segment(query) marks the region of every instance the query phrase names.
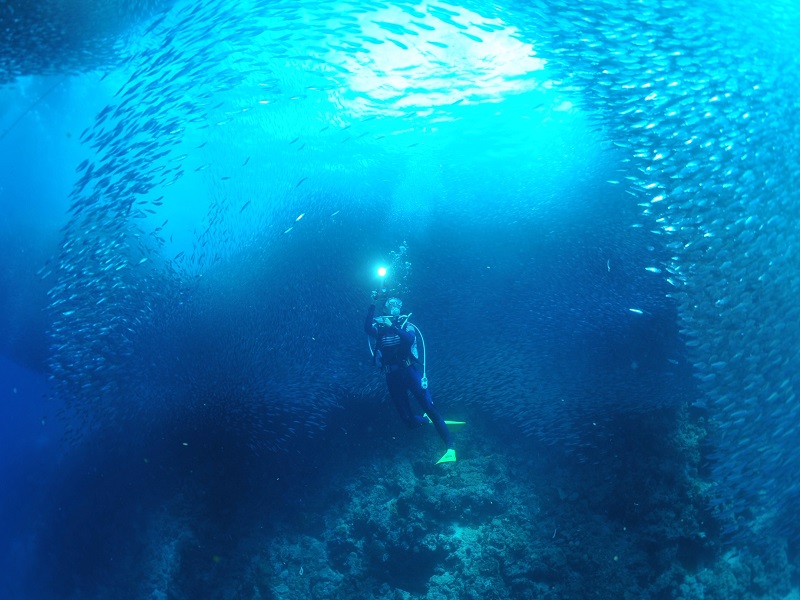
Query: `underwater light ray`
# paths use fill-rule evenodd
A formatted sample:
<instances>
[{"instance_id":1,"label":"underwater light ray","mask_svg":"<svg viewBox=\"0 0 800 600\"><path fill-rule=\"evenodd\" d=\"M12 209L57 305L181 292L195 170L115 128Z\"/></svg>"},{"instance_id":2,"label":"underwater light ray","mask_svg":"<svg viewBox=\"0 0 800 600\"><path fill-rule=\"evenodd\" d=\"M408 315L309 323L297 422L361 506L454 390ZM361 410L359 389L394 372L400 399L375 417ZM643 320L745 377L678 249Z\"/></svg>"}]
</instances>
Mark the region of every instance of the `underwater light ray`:
<instances>
[{"instance_id":1,"label":"underwater light ray","mask_svg":"<svg viewBox=\"0 0 800 600\"><path fill-rule=\"evenodd\" d=\"M139 231L129 223L145 210L134 203L150 192L183 180L222 174L212 161L188 167L172 162L189 131L226 132L262 115L294 115L282 122L287 144L313 126L326 139L326 151L352 157L378 144L401 165L404 157L427 157L418 128L452 117L460 105L491 104L507 96L551 88L572 93L567 109L584 111L630 161L630 190L644 209L640 222L673 253L657 266L672 289L698 380L717 422L715 468L721 496L735 506L760 506L764 515L785 515L796 490L784 475L800 465L797 450L789 445L797 415L796 349L798 272L797 256L780 250L796 246L797 102L786 90L797 90L796 52L770 56L769 43L750 25L735 29L737 4L662 2L617 3L601 1L572 4L543 0L516 5L500 18L479 2L473 12L463 7L414 7L415 15L386 2L357 6L320 2L298 8L286 3L233 6L213 3L181 8L153 32L155 45L139 54L132 78L85 138L102 156L84 167L75 188L74 217L67 228L52 298L55 379L84 415L112 420L125 413L123 384L140 374L128 372L129 344L165 305L182 303L188 293L180 277L141 256ZM311 174L292 171L281 232L301 213L308 214L298 226L314 223L315 211L303 205L303 193L323 187ZM398 117L404 127L376 133L369 147L351 132L353 120ZM777 443L779 459L765 461L761 476L748 481L739 478L736 461L752 464L762 446ZM228 105L249 84L267 102L245 112ZM358 161L329 161L324 185L337 185L336 169L358 171ZM777 49L796 49L796 41L781 22L774 32ZM724 429L732 422L749 434L750 444L738 449ZM316 114L335 114L333 131L323 132L317 120L304 118L314 102ZM523 419L539 416L512 402L497 408ZM781 517L763 519L762 526L791 531L793 526ZM343 6L351 18L336 32L330 26ZM321 137L292 144L291 152L307 152ZM328 206L319 192L319 211L332 215L340 206ZM267 88L255 89L257 79L272 68ZM736 507L723 516L737 523L741 514ZM241 212L250 195L230 204ZM285 235L286 244L298 244L298 235ZM791 16L798 10L790 3L781 6Z\"/></svg>"}]
</instances>

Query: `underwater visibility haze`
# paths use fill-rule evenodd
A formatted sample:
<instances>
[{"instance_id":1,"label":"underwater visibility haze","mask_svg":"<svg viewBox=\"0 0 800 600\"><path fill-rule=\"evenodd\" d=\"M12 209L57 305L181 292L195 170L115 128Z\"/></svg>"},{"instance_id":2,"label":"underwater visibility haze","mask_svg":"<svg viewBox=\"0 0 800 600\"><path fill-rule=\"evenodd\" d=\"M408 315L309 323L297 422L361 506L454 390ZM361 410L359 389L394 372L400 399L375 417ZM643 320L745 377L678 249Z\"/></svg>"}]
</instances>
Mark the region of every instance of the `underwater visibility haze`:
<instances>
[{"instance_id":1,"label":"underwater visibility haze","mask_svg":"<svg viewBox=\"0 0 800 600\"><path fill-rule=\"evenodd\" d=\"M462 2L234 0L36 3L14 0L0 4L0 224L0 432L0 595L4 598L376 598L800 598L798 543L800 264L798 253L800 7L795 2L650 0ZM424 337L424 366L435 405L452 426L458 460L435 465L444 448L432 425L407 430L390 399L363 332L372 291L386 287Z\"/></svg>"}]
</instances>

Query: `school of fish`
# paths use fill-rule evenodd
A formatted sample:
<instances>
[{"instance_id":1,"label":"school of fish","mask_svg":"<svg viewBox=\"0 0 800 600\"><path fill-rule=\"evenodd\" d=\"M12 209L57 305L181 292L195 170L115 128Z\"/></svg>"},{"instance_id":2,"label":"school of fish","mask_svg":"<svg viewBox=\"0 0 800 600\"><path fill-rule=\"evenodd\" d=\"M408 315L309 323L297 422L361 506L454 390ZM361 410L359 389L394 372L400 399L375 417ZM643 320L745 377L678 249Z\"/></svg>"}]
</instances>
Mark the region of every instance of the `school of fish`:
<instances>
[{"instance_id":1,"label":"school of fish","mask_svg":"<svg viewBox=\"0 0 800 600\"><path fill-rule=\"evenodd\" d=\"M388 40L401 51L411 47L415 33L406 23L380 21L385 40L362 33L363 15L393 7L427 31L445 27L459 29L473 45L483 42L456 6L431 4L427 9L405 2L211 2L143 5L138 14L157 14L143 24L136 50L123 58L128 79L81 137L89 156L79 167L59 256L44 271L51 280L52 377L83 428L160 419L153 405L188 415L207 410L213 419L252 423L248 436L255 448L281 449L300 431L312 436L345 396L358 394L347 357L333 352L340 340L319 328L303 300L320 294L319 282L298 281L292 290L269 282L292 280L288 264L247 269L272 249L253 248L251 233L234 232L255 208L255 197L221 198L211 208L190 249L165 257L167 210L184 176L209 172L230 177L218 164L191 165L185 143L204 136L236 146L220 132L231 119L245 119L261 106L292 100L277 73L281 62L298 61L342 73L333 56L365 53ZM627 178L621 181L642 213L634 227L649 230L670 258L641 267L667 282L700 392L695 405L707 411L714 450L712 454L717 514L734 533L751 514L750 529L777 529L797 536L791 510L800 501L797 372L800 337L800 256L797 252L797 190L800 182L798 37L800 9L792 0L753 3L673 0L590 0L583 2L537 0L500 5L486 2L465 2L473 13L515 24L518 36L531 42L577 104L626 158ZM108 64L108 58L65 48L56 62L53 49L16 38L1 48L0 83L28 74L79 70ZM299 208L281 225L262 213L260 225L292 245L292 252L312 254L290 238L318 214L338 220L340 207L318 195L308 209ZM487 401L499 414L512 414L523 431L543 435L521 391L508 373ZM265 286L259 311L248 311L233 298L250 284ZM33 12L17 24L31 40L45 40L51 34ZM236 255L240 268L208 284L213 267ZM310 174L299 174L285 196L317 186ZM231 90L252 90L251 107L231 106ZM348 311L352 296L330 300L329 312ZM301 136L290 135L293 152L310 152ZM343 132L342 152L358 140L355 133ZM203 352L191 365L179 357L189 350ZM235 157L238 168L250 169L249 156ZM333 268L333 258L314 255L324 267ZM266 336L251 336L253 328L267 329ZM152 383L164 380L156 398ZM325 297L342 295L328 286Z\"/></svg>"}]
</instances>

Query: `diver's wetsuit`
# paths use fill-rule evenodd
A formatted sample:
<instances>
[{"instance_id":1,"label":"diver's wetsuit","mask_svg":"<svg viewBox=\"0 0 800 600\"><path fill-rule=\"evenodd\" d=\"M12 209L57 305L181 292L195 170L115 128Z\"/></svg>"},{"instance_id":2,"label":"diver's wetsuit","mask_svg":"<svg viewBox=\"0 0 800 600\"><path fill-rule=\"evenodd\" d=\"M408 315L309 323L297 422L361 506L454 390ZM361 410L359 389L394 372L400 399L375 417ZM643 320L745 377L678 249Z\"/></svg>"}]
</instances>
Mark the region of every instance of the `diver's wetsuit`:
<instances>
[{"instance_id":1,"label":"diver's wetsuit","mask_svg":"<svg viewBox=\"0 0 800 600\"><path fill-rule=\"evenodd\" d=\"M380 358L380 366L386 374L386 380L390 395L401 417L409 428L415 428L428 421L424 417L413 413L410 406L407 392L411 391L424 411L432 421L437 431L449 449L454 448L451 434L441 415L434 405L429 390L422 387L420 373L415 366L412 350L416 335L415 331L406 327L401 328L396 322L391 326L376 326L374 321L375 305L369 307L364 327L367 334L376 340L375 352Z\"/></svg>"}]
</instances>

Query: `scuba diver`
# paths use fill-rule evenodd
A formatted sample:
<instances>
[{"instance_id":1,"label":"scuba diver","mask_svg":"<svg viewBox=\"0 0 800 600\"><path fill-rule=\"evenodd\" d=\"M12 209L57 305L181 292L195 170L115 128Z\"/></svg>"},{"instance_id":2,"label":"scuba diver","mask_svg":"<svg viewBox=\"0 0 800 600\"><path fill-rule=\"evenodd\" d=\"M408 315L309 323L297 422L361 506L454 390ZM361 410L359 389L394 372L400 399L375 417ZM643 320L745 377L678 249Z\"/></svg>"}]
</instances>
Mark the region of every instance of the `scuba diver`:
<instances>
[{"instance_id":1,"label":"scuba diver","mask_svg":"<svg viewBox=\"0 0 800 600\"><path fill-rule=\"evenodd\" d=\"M418 330L407 321L410 315L401 315L402 301L395 297L388 297L384 307L388 314L375 318L375 300L381 296L374 290L364 325L367 335L375 341L373 356L376 364L385 374L390 395L401 417L409 428L416 428L424 424L433 423L438 433L446 445L447 451L435 464L457 461L453 441L448 425L434 405L429 391L423 363L423 374L418 369L419 359L416 344ZM411 408L408 396L409 391L413 394L424 411L424 415L416 415Z\"/></svg>"}]
</instances>

